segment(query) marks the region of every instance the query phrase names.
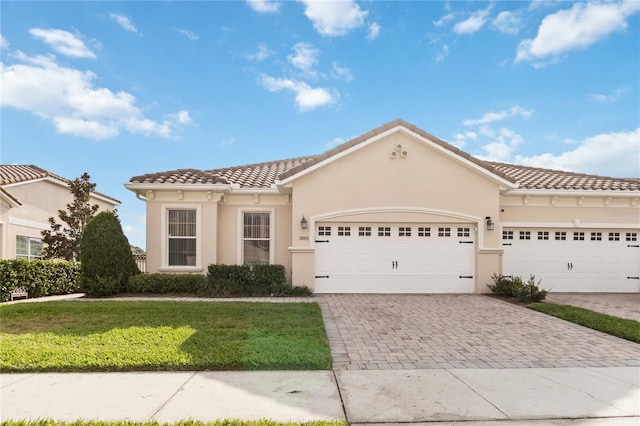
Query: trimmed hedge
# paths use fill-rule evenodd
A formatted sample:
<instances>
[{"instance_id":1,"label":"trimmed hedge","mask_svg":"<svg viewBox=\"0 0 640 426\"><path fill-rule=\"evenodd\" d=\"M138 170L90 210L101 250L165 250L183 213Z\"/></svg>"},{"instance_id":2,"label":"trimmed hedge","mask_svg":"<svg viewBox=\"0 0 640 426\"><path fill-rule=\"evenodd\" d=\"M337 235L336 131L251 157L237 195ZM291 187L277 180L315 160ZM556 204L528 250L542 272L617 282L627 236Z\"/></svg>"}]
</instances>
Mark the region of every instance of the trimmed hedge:
<instances>
[{"instance_id":1,"label":"trimmed hedge","mask_svg":"<svg viewBox=\"0 0 640 426\"><path fill-rule=\"evenodd\" d=\"M131 293L198 293L203 286L206 280L205 275L193 274L171 274L156 273L152 274L140 274L130 277L127 286L123 291Z\"/></svg>"},{"instance_id":2,"label":"trimmed hedge","mask_svg":"<svg viewBox=\"0 0 640 426\"><path fill-rule=\"evenodd\" d=\"M209 265L207 279L205 283L197 294L207 297L237 297L264 296L308 296L313 293L306 287L291 287L286 281L285 269L283 265L228 265L215 264Z\"/></svg>"},{"instance_id":3,"label":"trimmed hedge","mask_svg":"<svg viewBox=\"0 0 640 426\"><path fill-rule=\"evenodd\" d=\"M2 259L0 263L0 302L10 300L10 294L17 287L27 287L30 298L77 293L79 289L79 278L80 268L79 264L65 261L34 260L30 261L23 259Z\"/></svg>"}]
</instances>

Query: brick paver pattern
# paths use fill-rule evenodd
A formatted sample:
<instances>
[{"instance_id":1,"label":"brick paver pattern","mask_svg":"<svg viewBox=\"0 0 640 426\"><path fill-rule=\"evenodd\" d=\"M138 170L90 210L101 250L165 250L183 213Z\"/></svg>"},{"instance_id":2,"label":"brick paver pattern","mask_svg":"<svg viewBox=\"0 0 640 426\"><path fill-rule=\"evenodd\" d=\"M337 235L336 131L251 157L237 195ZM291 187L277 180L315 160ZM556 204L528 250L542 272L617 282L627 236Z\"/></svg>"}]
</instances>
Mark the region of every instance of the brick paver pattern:
<instances>
[{"instance_id":1,"label":"brick paver pattern","mask_svg":"<svg viewBox=\"0 0 640 426\"><path fill-rule=\"evenodd\" d=\"M548 302L579 307L618 317L630 319L640 322L640 293L593 293L587 294L565 293L554 293L552 292L547 295L546 300Z\"/></svg>"},{"instance_id":2,"label":"brick paver pattern","mask_svg":"<svg viewBox=\"0 0 640 426\"><path fill-rule=\"evenodd\" d=\"M413 369L436 368L513 368L560 367L640 366L640 345L583 327L522 307L481 295L323 295L315 298L322 306L334 358L334 369Z\"/></svg>"}]
</instances>

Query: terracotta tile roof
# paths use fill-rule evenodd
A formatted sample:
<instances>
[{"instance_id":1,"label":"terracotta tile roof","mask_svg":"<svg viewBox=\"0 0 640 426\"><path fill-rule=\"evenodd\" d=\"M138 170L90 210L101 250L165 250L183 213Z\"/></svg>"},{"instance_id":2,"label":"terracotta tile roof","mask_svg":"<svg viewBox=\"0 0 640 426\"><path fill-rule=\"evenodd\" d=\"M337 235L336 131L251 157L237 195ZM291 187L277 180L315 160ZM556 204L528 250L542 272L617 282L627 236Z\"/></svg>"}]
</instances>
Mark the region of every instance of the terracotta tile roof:
<instances>
[{"instance_id":1,"label":"terracotta tile roof","mask_svg":"<svg viewBox=\"0 0 640 426\"><path fill-rule=\"evenodd\" d=\"M4 188L0 187L0 193L4 194L5 196L14 202L19 205L23 205L22 204L20 201L7 191Z\"/></svg>"},{"instance_id":2,"label":"terracotta tile roof","mask_svg":"<svg viewBox=\"0 0 640 426\"><path fill-rule=\"evenodd\" d=\"M209 170L183 169L137 176L131 178L130 183L182 183L205 184L236 184L243 188L270 188L275 182L279 175L315 157L308 156L282 160Z\"/></svg>"},{"instance_id":3,"label":"terracotta tile roof","mask_svg":"<svg viewBox=\"0 0 640 426\"><path fill-rule=\"evenodd\" d=\"M153 183L236 184L243 188L269 188L278 180L282 180L294 175L322 161L340 153L394 127L402 126L430 140L441 147L510 182L520 184L520 188L540 189L623 190L640 190L640 179L613 178L605 177L507 164L483 161L461 150L405 121L399 119L388 123L340 145L322 154L218 169L206 170L184 169L143 175L131 178L130 183Z\"/></svg>"},{"instance_id":4,"label":"terracotta tile roof","mask_svg":"<svg viewBox=\"0 0 640 426\"><path fill-rule=\"evenodd\" d=\"M5 185L30 181L49 177L59 181L65 184L69 184L70 180L45 170L34 165L0 165L0 185ZM96 191L93 193L113 201L118 204L122 203L118 200L105 194Z\"/></svg>"},{"instance_id":5,"label":"terracotta tile roof","mask_svg":"<svg viewBox=\"0 0 640 426\"><path fill-rule=\"evenodd\" d=\"M640 191L640 179L630 178L617 178L555 170L502 163L492 162L488 162L494 169L503 173L517 180L521 189L545 189L549 190L553 189L568 190L605 190Z\"/></svg>"}]
</instances>

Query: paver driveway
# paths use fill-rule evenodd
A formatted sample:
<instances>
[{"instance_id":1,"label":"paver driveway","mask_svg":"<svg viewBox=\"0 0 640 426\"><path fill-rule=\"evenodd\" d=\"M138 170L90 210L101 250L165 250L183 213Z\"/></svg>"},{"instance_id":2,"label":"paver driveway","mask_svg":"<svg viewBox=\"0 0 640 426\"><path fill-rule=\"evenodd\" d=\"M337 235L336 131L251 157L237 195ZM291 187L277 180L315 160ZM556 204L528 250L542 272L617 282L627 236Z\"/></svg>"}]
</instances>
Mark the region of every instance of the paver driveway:
<instances>
[{"instance_id":1,"label":"paver driveway","mask_svg":"<svg viewBox=\"0 0 640 426\"><path fill-rule=\"evenodd\" d=\"M553 317L502 301L481 295L325 295L317 297L322 307L334 357L334 369L413 369L436 368L495 368L640 366L640 345L576 325Z\"/></svg>"}]
</instances>

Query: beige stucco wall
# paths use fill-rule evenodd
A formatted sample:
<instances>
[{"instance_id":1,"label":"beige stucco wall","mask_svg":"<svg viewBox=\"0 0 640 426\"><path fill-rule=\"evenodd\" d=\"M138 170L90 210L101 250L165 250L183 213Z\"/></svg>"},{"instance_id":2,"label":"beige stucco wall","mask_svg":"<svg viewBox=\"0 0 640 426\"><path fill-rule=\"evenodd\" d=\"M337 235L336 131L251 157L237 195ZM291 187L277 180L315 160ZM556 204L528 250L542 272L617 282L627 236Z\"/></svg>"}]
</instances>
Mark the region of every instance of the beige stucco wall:
<instances>
[{"instance_id":1,"label":"beige stucco wall","mask_svg":"<svg viewBox=\"0 0 640 426\"><path fill-rule=\"evenodd\" d=\"M204 191L184 191L179 194L175 191L155 191L147 197L147 271L151 273L157 272L200 273L206 274L208 265L217 263L222 264L238 264L242 262L241 242L242 230L240 221L242 212L271 212L274 219L273 228L273 263L284 265L290 281L291 273L291 257L288 249L291 239L291 212L290 197L276 194L262 195L256 197L252 195L229 195L215 194L211 196ZM166 224L163 213L170 208L193 208L199 210L199 243L197 251L197 267L167 267L166 262Z\"/></svg>"},{"instance_id":2,"label":"beige stucco wall","mask_svg":"<svg viewBox=\"0 0 640 426\"><path fill-rule=\"evenodd\" d=\"M477 228L478 249L499 247L498 232L485 232L483 218L487 216L499 218L499 184L471 167L462 165L423 142L401 133L394 133L347 155L292 182L293 191L292 228L294 248L313 248L314 227L315 221L410 222L436 222L469 223ZM312 286L314 281L312 253L306 251L293 255L293 284ZM391 154L398 144L407 152L406 158L390 158ZM310 220L309 230L304 231L299 228L299 220L303 215ZM483 255L492 264L499 264L499 253L491 253ZM477 268L477 272L484 275L477 278L477 284L488 280L486 268Z\"/></svg>"},{"instance_id":3,"label":"beige stucco wall","mask_svg":"<svg viewBox=\"0 0 640 426\"><path fill-rule=\"evenodd\" d=\"M10 208L4 202L0 207L0 220L2 224L1 258L15 258L16 236L22 236L42 239L41 231L51 229L47 219L54 216L59 224L58 210L65 210L67 203L74 201L67 185L47 180L38 180L12 185L4 185L5 190L21 202L20 206ZM116 202L108 202L100 197L91 197L91 203L99 205L99 211L112 210L116 207Z\"/></svg>"}]
</instances>

